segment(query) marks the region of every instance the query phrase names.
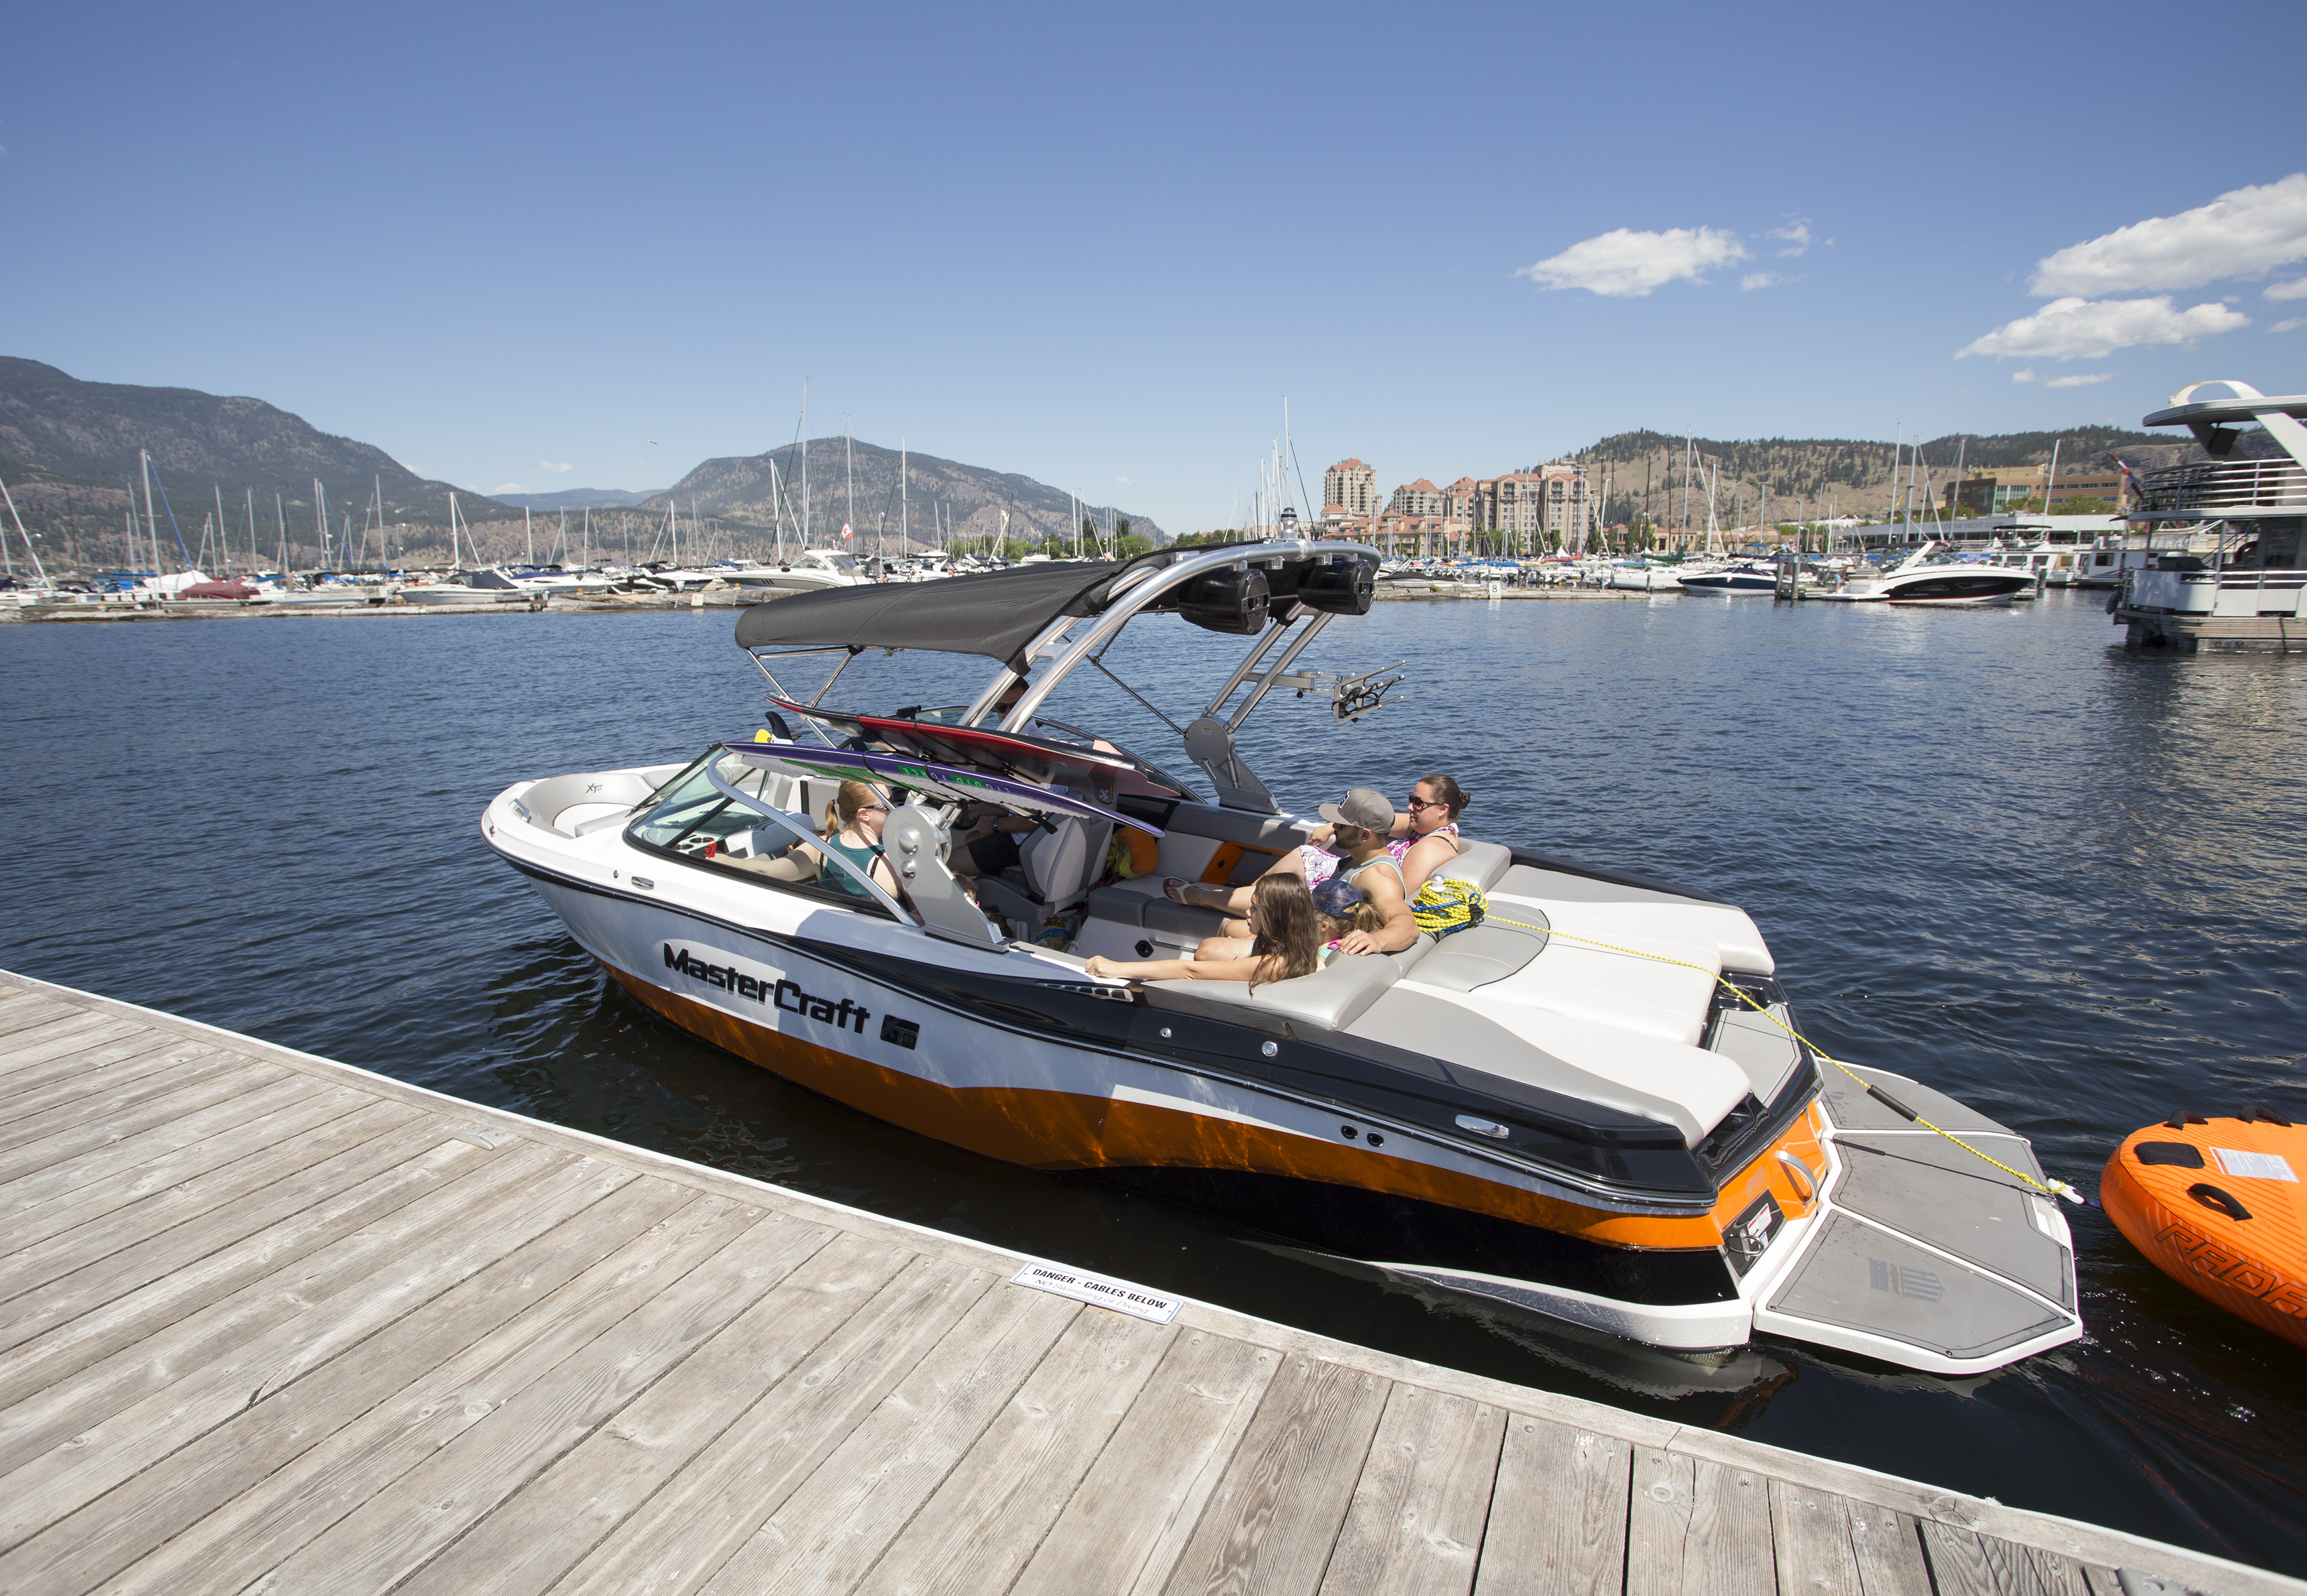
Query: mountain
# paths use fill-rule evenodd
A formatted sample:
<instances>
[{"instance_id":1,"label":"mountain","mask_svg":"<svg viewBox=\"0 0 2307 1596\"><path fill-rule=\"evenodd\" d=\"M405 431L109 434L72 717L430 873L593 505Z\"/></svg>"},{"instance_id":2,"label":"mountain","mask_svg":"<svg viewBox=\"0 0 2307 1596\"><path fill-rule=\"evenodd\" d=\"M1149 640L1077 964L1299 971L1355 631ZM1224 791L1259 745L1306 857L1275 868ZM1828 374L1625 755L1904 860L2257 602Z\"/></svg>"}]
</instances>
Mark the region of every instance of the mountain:
<instances>
[{"instance_id":1,"label":"mountain","mask_svg":"<svg viewBox=\"0 0 2307 1596\"><path fill-rule=\"evenodd\" d=\"M932 543L942 516L951 536L980 539L1000 533L1003 509L1008 510L1008 535L1027 541L1069 539L1075 506L1068 493L1030 478L914 452L905 456L901 470L900 451L861 441L835 437L808 442L810 527L814 542L837 533L853 502L854 549L868 546L879 528L894 550L903 520L916 545ZM639 508L662 516L669 503L684 517L712 517L740 532L774 534L781 522L789 538L801 531L801 446L793 444L759 456L707 459L666 491L648 499ZM1131 531L1162 542L1162 533L1148 516L1102 505L1082 504L1079 511L1104 526L1109 514L1129 522Z\"/></svg>"},{"instance_id":2,"label":"mountain","mask_svg":"<svg viewBox=\"0 0 2307 1596\"><path fill-rule=\"evenodd\" d=\"M1714 473L1718 520L1728 527L1759 511L1761 491L1767 486L1774 513L1792 516L1799 499L1804 515L1883 513L1902 490L1917 456L1917 445L1844 439L1694 440L1640 430L1608 437L1571 457L1586 464L1597 491L1608 481L1608 521L1625 524L1648 514L1662 525L1682 525L1685 450L1694 450L1700 466L1690 485L1690 523L1703 527L1708 473ZM2117 455L2139 472L2208 457L2186 434L2151 433L2093 424L2060 431L1994 435L1953 434L1919 443L1920 479L1939 503L1957 471L2044 464L2058 448L2061 470L2107 465ZM2251 457L2276 448L2261 432L2250 431L2241 440L2237 454Z\"/></svg>"},{"instance_id":3,"label":"mountain","mask_svg":"<svg viewBox=\"0 0 2307 1596\"><path fill-rule=\"evenodd\" d=\"M140 482L139 449L150 452L180 528L189 515L194 530L221 489L228 522L237 527L250 490L260 508L259 525L275 525L272 500L277 493L292 537L303 533L309 542L314 519L313 481L321 480L332 510L350 514L356 529L381 486L386 523L445 528L450 484L420 477L371 444L323 433L301 418L253 397L213 396L198 390L81 381L52 366L21 358L0 357L0 457L66 482L33 482L30 495L43 518L75 513L116 529L133 484ZM518 510L459 489L460 512L474 522L518 517Z\"/></svg>"},{"instance_id":4,"label":"mountain","mask_svg":"<svg viewBox=\"0 0 2307 1596\"><path fill-rule=\"evenodd\" d=\"M634 491L589 488L534 493L502 493L495 496L496 502L536 512L632 507L661 495L662 490Z\"/></svg>"}]
</instances>

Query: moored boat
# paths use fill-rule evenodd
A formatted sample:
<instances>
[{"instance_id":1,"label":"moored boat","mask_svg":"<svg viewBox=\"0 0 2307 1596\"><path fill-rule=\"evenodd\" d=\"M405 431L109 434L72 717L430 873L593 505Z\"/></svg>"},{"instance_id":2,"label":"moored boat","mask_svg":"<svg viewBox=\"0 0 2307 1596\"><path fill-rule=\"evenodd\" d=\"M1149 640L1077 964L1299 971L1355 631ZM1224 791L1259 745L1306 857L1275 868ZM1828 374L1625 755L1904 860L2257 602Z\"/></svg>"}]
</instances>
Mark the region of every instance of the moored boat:
<instances>
[{"instance_id":1,"label":"moored boat","mask_svg":"<svg viewBox=\"0 0 2307 1596\"><path fill-rule=\"evenodd\" d=\"M790 1079L918 1133L1039 1169L1077 1172L1224 1216L1294 1247L1402 1280L1676 1349L1727 1348L1772 1333L1950 1375L1994 1368L2080 1336L2071 1237L2024 1139L1915 1081L1828 1063L1801 1041L1767 943L1745 912L1705 892L1474 840L1439 872L1487 897L1483 924L1269 984L1109 979L1085 960L1186 951L1222 922L1160 892L1161 876L1240 885L1309 837L1314 822L1284 809L1243 759L1235 734L1265 701L1314 696L1341 722L1383 709L1401 673L1300 670L1297 657L1333 621L1368 611L1377 553L1357 543L1292 541L1154 553L1123 564L1055 562L917 585L834 589L746 610L736 638L778 689L768 725L689 763L518 781L488 806L481 829L622 986L674 1023ZM1044 713L1050 696L1128 626L1190 627L1247 639L1247 653L1197 713L1179 716L1187 778ZM951 713L821 710L847 661L869 648L982 657L993 671L974 702ZM880 840L901 890L831 850L809 870L780 858L846 780L877 782L892 807ZM965 887L952 868L955 825L973 803L1032 819L1017 863ZM1124 826L1155 840L1153 876L1107 879L1109 841ZM780 684L811 656L834 665L812 696Z\"/></svg>"}]
</instances>

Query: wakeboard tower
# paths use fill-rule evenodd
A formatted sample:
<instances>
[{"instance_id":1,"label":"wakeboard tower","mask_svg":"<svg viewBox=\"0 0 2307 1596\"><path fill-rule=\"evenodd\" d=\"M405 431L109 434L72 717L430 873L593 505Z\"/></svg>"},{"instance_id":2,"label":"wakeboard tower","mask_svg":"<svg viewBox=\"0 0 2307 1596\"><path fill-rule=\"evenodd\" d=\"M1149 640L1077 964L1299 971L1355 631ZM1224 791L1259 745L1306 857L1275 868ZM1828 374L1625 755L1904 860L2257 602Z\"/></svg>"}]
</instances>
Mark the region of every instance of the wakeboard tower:
<instances>
[{"instance_id":1,"label":"wakeboard tower","mask_svg":"<svg viewBox=\"0 0 2307 1596\"><path fill-rule=\"evenodd\" d=\"M767 729L708 748L693 763L517 781L489 804L481 829L620 985L677 1025L802 1085L919 1133L1041 1170L1080 1172L1224 1216L1315 1257L1507 1311L1533 1311L1668 1349L1724 1349L1765 1332L1951 1376L1991 1370L2080 1336L2071 1237L2025 1139L1913 1080L1834 1063L1800 1040L1768 945L1745 912L1703 892L1475 840L1437 874L1483 889L1490 915L1475 927L1274 984L1112 981L1088 975L1086 959L1178 956L1218 928L1218 915L1166 899L1162 876L1241 884L1307 838L1315 822L1283 810L1235 746L1242 724L1278 687L1350 721L1394 701L1402 667L1345 674L1297 669L1299 655L1333 620L1368 613L1378 555L1363 544L1296 539L810 593L744 610L736 637L774 689ZM1186 626L1249 639L1246 655L1178 733L1193 781L1041 712L1052 693L1129 625ZM817 702L866 649L979 655L994 667L976 701L945 712L833 713L787 690L777 675L810 657L834 661ZM801 869L791 852L845 779L878 782L895 805L881 838L899 892L834 852ZM983 804L1033 819L1016 866L966 887L949 866L956 819ZM1124 824L1158 839L1160 870L1138 881L1107 875L1108 842Z\"/></svg>"}]
</instances>

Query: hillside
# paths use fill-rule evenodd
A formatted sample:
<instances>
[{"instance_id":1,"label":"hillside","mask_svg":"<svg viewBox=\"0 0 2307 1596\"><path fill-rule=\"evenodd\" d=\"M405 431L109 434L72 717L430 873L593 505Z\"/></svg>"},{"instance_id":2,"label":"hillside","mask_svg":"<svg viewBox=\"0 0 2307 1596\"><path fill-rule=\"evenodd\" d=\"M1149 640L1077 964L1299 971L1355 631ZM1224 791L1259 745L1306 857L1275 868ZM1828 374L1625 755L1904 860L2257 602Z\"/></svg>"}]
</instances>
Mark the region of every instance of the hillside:
<instances>
[{"instance_id":1,"label":"hillside","mask_svg":"<svg viewBox=\"0 0 2307 1596\"><path fill-rule=\"evenodd\" d=\"M913 452L905 458L905 492L900 496L900 451L861 441L847 445L854 484L845 470L844 440L837 436L809 441L810 531L820 544L853 516L858 546L869 546L879 527L895 550L902 519L907 520L915 545L931 542L941 516L955 538L979 539L1000 534L1002 510L1009 511L1008 535L1025 540L1067 538L1073 503L1065 491L1027 477ZM774 536L781 520L788 539L799 536L801 448L795 444L758 456L709 459L639 508L662 516L670 501L682 516L714 517L734 531ZM1113 510L1139 533L1159 538L1159 529L1149 516L1125 509ZM1085 504L1081 511L1104 525L1110 507Z\"/></svg>"},{"instance_id":2,"label":"hillside","mask_svg":"<svg viewBox=\"0 0 2307 1596\"><path fill-rule=\"evenodd\" d=\"M1598 491L1608 481L1608 520L1617 525L1648 517L1663 526L1681 525L1686 446L1694 450L1701 465L1691 484L1691 522L1703 527L1707 472L1717 472L1718 520L1726 526L1749 522L1760 509L1762 490L1768 488L1773 521L1798 513L1814 519L1828 513L1881 516L1920 461L1917 484L1940 501L1960 463L1964 470L2044 464L2057 446L2062 471L2107 465L2117 454L2139 472L2204 457L2187 434L2148 433L2100 425L2001 435L1955 434L1900 447L1893 441L1829 439L1694 440L1642 430L1608 437L1571 457L1586 464ZM2274 447L2260 432L2251 431L2243 440L2240 453L2252 457Z\"/></svg>"},{"instance_id":3,"label":"hillside","mask_svg":"<svg viewBox=\"0 0 2307 1596\"><path fill-rule=\"evenodd\" d=\"M36 361L0 356L0 460L13 462L8 481L29 525L55 537L117 533L139 473L139 449L150 450L178 525L191 542L220 490L229 525L236 530L253 492L266 550L276 546L279 519L285 516L291 538L313 542L314 478L322 482L331 509L349 515L356 530L380 486L387 524L409 524L411 544L431 542L432 529L446 528L450 484L419 477L372 445L322 432L301 418L253 397L216 396L193 389L87 382ZM475 522L517 518L519 511L459 490L459 509Z\"/></svg>"},{"instance_id":4,"label":"hillside","mask_svg":"<svg viewBox=\"0 0 2307 1596\"><path fill-rule=\"evenodd\" d=\"M539 513L635 506L657 496L663 490L636 491L582 488L546 492L499 494L494 496L499 503Z\"/></svg>"}]
</instances>

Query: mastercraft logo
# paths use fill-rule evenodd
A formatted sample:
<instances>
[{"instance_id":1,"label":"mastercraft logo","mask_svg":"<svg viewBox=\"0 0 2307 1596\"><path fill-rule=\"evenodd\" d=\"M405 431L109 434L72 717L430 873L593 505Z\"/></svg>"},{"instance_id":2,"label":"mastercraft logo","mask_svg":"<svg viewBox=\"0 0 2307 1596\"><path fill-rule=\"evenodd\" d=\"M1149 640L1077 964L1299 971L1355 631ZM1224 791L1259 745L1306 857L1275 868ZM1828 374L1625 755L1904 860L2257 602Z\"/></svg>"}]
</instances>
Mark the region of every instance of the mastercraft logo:
<instances>
[{"instance_id":1,"label":"mastercraft logo","mask_svg":"<svg viewBox=\"0 0 2307 1596\"><path fill-rule=\"evenodd\" d=\"M684 946L677 951L672 944L662 944L665 967L696 981L742 998L768 1004L779 1011L863 1035L870 1011L846 997L836 1000L810 994L793 979L757 977L735 969L699 960Z\"/></svg>"}]
</instances>

